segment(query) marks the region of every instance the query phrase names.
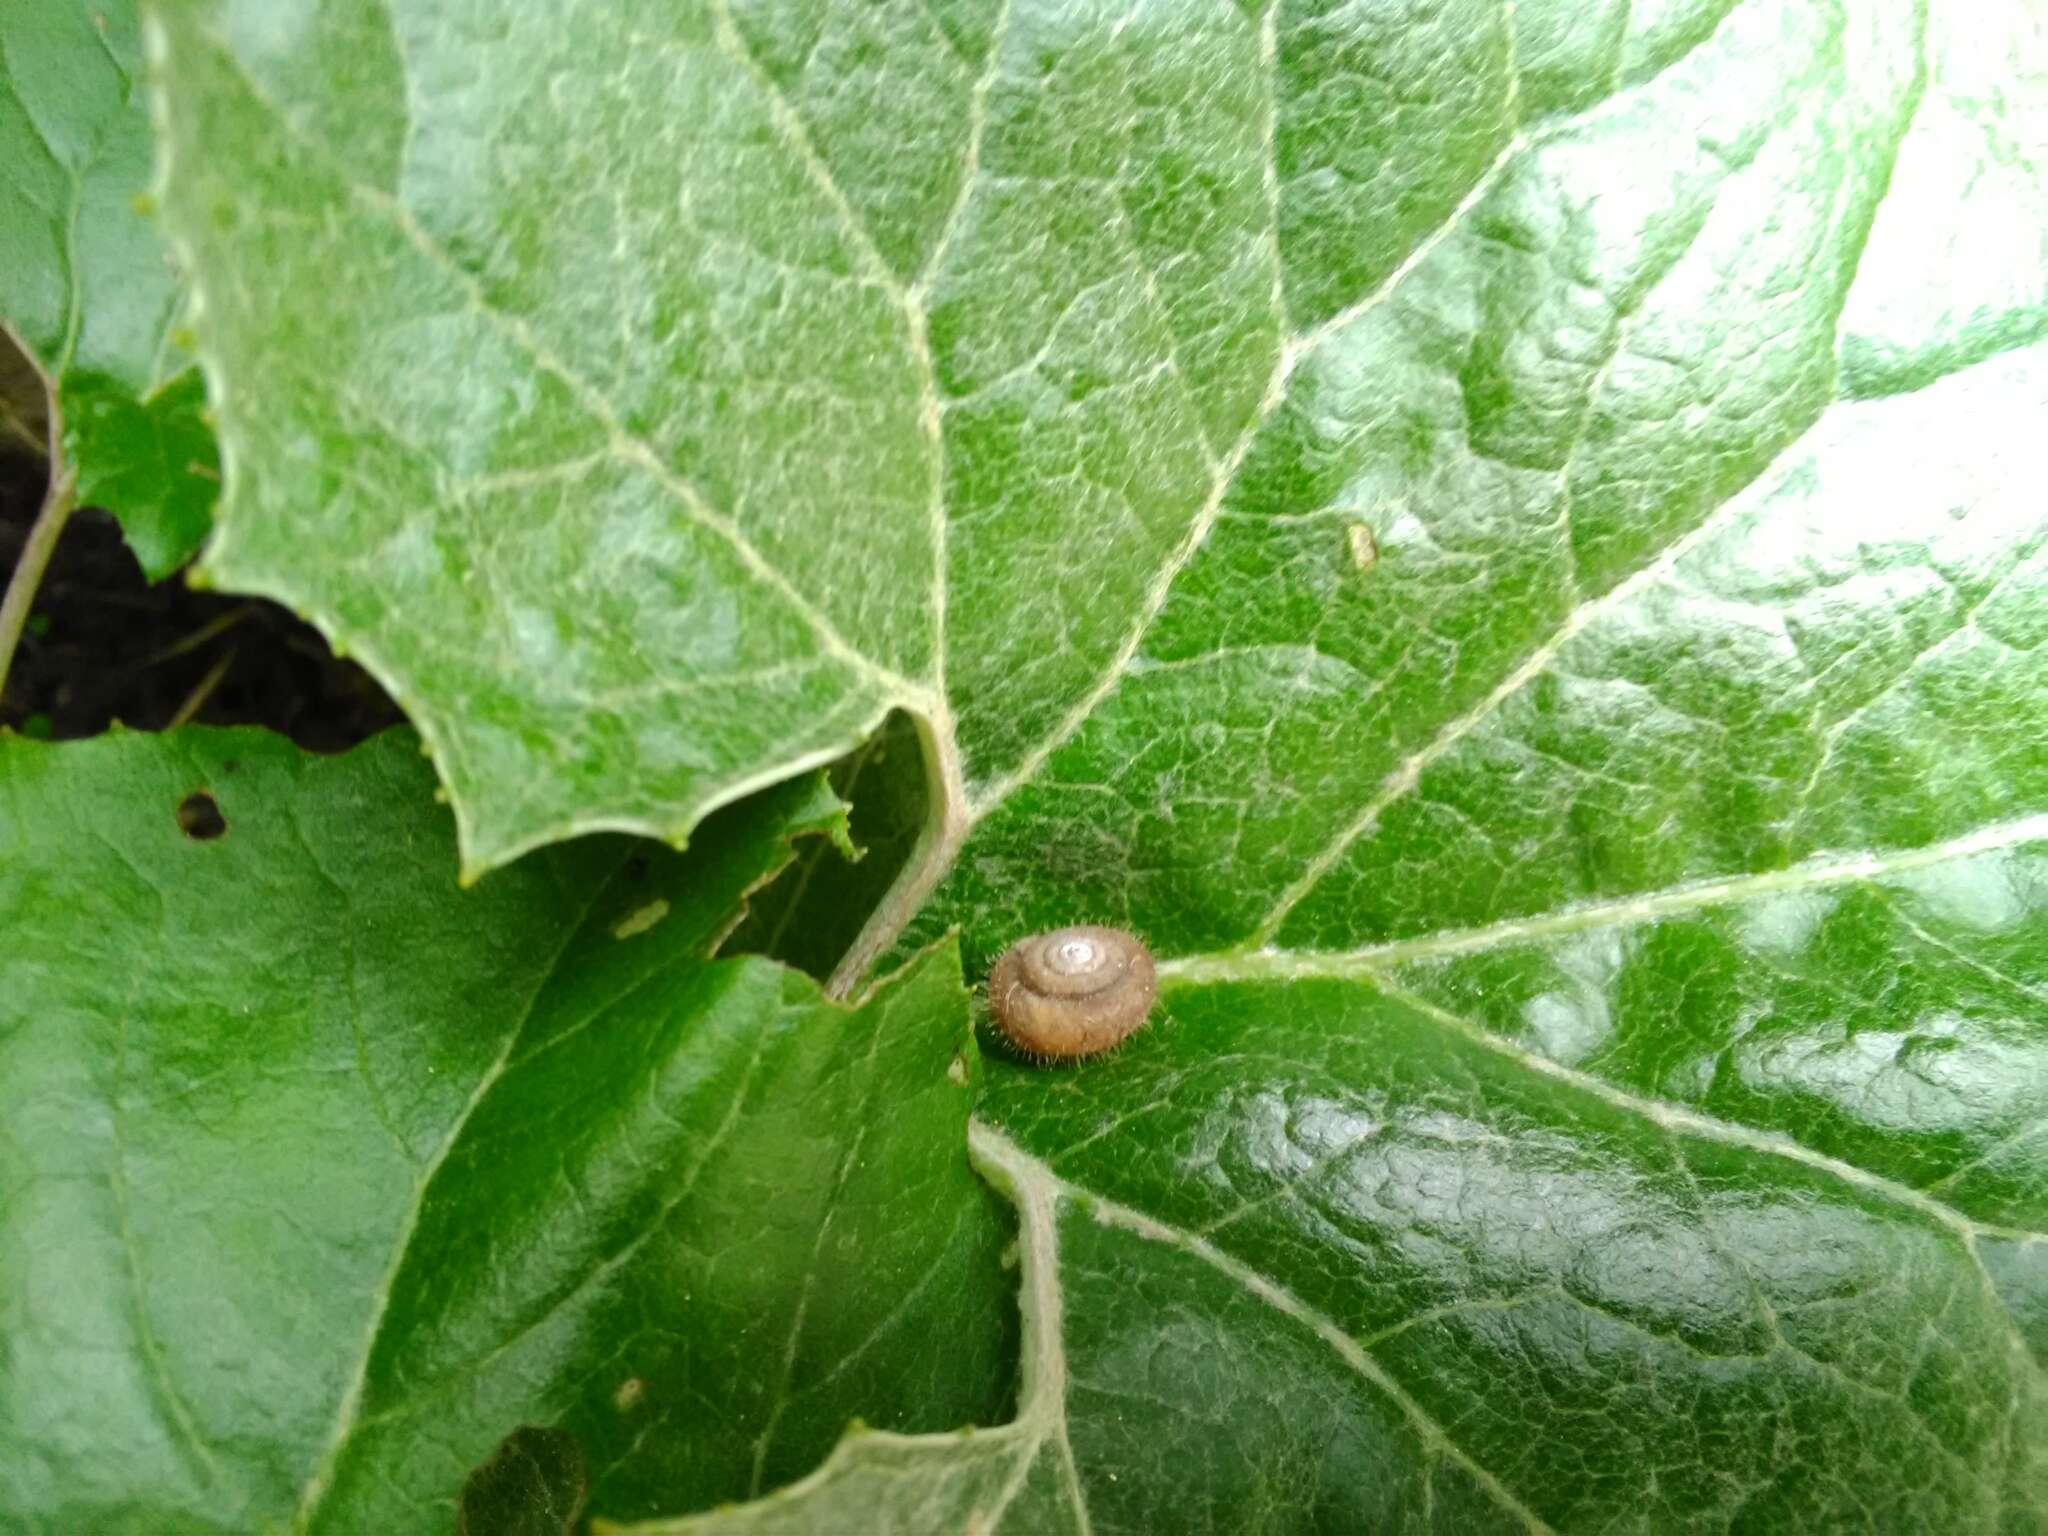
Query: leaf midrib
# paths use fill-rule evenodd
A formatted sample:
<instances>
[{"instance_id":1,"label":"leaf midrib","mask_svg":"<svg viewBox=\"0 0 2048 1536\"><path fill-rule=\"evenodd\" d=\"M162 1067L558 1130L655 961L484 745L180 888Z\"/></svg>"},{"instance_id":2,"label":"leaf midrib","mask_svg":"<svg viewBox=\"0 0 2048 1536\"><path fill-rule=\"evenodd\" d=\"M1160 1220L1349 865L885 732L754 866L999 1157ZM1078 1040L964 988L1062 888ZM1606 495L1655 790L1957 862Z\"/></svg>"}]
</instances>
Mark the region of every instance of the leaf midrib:
<instances>
[{"instance_id":1,"label":"leaf midrib","mask_svg":"<svg viewBox=\"0 0 2048 1536\"><path fill-rule=\"evenodd\" d=\"M1686 882L1610 900L1576 904L1489 924L1340 950L1299 949L1255 941L1237 948L1176 956L1160 961L1161 976L1186 983L1352 976L1411 962L1490 952L1597 929L1627 927L1756 898L1890 878L1958 860L2048 840L2048 811L1981 828L1938 843L1874 853L1825 853L1782 869ZM1981 970L1982 964L1957 956ZM2029 990L2001 975L2011 985Z\"/></svg>"},{"instance_id":2,"label":"leaf midrib","mask_svg":"<svg viewBox=\"0 0 2048 1536\"><path fill-rule=\"evenodd\" d=\"M996 1161L1016 1184L1035 1183L1053 1195L1085 1200L1096 1219L1177 1248L1206 1263L1247 1292L1315 1333L1349 1366L1392 1399L1427 1444L1464 1468L1494 1499L1538 1533L1552 1529L1489 1471L1460 1448L1349 1331L1259 1270L1193 1232L1063 1177L1050 1164L1019 1149L999 1128L977 1118L969 1133L979 1161ZM2044 1236L1975 1221L1923 1193L1786 1139L1757 1132L1678 1106L1638 1097L1598 1079L1538 1056L1376 975L1370 981L1386 996L1452 1032L1541 1075L1568 1083L1651 1123L1663 1135L1729 1143L1821 1171L1934 1220L1955 1233L1977 1279L1984 1302L2003 1323L2012 1358L2023 1363L2030 1358L2016 1320L1985 1265L1975 1239L1986 1235L2028 1241ZM1029 1261L1056 1264L1056 1250L1032 1250ZM1374 1342L1414 1323L1411 1319L1369 1341Z\"/></svg>"},{"instance_id":3,"label":"leaf midrib","mask_svg":"<svg viewBox=\"0 0 2048 1536\"><path fill-rule=\"evenodd\" d=\"M1018 1188L1019 1205L1028 1191L1049 1209L1060 1199L1083 1201L1096 1221L1175 1247L1207 1264L1270 1307L1313 1332L1353 1370L1393 1402L1428 1448L1461 1466L1502 1507L1519 1518L1536 1536L1548 1536L1552 1529L1484 1467L1459 1447L1391 1375L1336 1323L1273 1280L1199 1236L1064 1178L1044 1161L1026 1152L995 1127L978 1119L970 1124L970 1143L979 1161L997 1164ZM1047 1237L1026 1247L1032 1279L1047 1271L1058 1289L1057 1213L1052 1214ZM1063 1339L1056 1336L1050 1347L1058 1354L1059 1438L1072 1469L1072 1454L1064 1423L1065 1364ZM1074 1469L1073 1493L1086 1528L1078 1470Z\"/></svg>"},{"instance_id":4,"label":"leaf midrib","mask_svg":"<svg viewBox=\"0 0 2048 1536\"><path fill-rule=\"evenodd\" d=\"M361 1408L371 1362L404 1263L418 1228L428 1192L482 1102L505 1072L543 996L553 984L566 955L590 923L613 880L593 881L589 899L575 922L565 925L564 937L547 965L536 972L535 983L519 1016L508 1025L501 1050L485 1070L428 1161L416 1173L412 1200L392 1241L392 1257L376 1293L358 1359L339 1400L332 1430L313 1462L290 1525L292 1532L309 1531L350 1440L361 1423Z\"/></svg>"},{"instance_id":5,"label":"leaf midrib","mask_svg":"<svg viewBox=\"0 0 2048 1536\"><path fill-rule=\"evenodd\" d=\"M1564 908L1550 914L1346 951L1302 951L1269 947L1175 957L1159 963L1163 990L1236 983L1284 984L1310 980L1357 980L1530 1071L1570 1083L1669 1132L1697 1135L1798 1161L1930 1216L1956 1232L1977 1260L1973 1241L1982 1236L2030 1242L2048 1234L1973 1217L1934 1195L1776 1133L1759 1131L1686 1106L1643 1096L1534 1052L1403 988L1392 977L1405 963L1493 952L1596 929L1629 927L1749 899L1877 881L1974 857L2048 841L2048 813L2040 813L1922 848L1886 853L1823 857L1783 871L1689 884L1614 902ZM1996 973L2008 986L2024 987L2018 980Z\"/></svg>"}]
</instances>

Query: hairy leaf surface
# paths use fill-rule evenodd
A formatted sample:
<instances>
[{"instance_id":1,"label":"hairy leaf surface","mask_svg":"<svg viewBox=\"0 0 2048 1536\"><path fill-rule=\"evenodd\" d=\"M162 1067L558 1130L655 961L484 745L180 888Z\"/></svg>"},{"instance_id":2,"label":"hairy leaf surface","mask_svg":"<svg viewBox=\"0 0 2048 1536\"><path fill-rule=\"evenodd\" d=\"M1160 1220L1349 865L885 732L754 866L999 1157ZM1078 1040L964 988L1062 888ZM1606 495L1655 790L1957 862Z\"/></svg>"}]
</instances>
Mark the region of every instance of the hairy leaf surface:
<instances>
[{"instance_id":1,"label":"hairy leaf surface","mask_svg":"<svg viewBox=\"0 0 2048 1536\"><path fill-rule=\"evenodd\" d=\"M420 0L299 7L165 0L154 39L165 80L165 207L192 273L229 478L212 573L305 607L394 687L434 747L471 870L593 825L685 835L709 807L856 743L893 707L918 717L928 821L841 972L959 931L970 972L1025 931L1090 919L1137 928L1164 959L1161 1016L1116 1058L1056 1072L996 1067L972 1137L980 1167L1021 1209L1026 1362L1014 1421L969 1435L859 1434L794 1487L683 1528L816 1529L2037 1529L2047 1522L2048 940L2040 857L2048 832L2048 456L2048 270L2039 237L2047 100L2034 7L1754 0L1289 3L516 5L473 14ZM876 900L864 874L775 908Z\"/></svg>"},{"instance_id":2,"label":"hairy leaf surface","mask_svg":"<svg viewBox=\"0 0 2048 1536\"><path fill-rule=\"evenodd\" d=\"M150 177L152 138L143 82L136 0L51 0L0 11L0 316L46 380L63 428L55 447L77 478L77 500L113 511L146 574L159 579L189 559L206 535L219 485L217 450L204 417L204 386L172 336L181 296L158 235L137 205Z\"/></svg>"}]
</instances>

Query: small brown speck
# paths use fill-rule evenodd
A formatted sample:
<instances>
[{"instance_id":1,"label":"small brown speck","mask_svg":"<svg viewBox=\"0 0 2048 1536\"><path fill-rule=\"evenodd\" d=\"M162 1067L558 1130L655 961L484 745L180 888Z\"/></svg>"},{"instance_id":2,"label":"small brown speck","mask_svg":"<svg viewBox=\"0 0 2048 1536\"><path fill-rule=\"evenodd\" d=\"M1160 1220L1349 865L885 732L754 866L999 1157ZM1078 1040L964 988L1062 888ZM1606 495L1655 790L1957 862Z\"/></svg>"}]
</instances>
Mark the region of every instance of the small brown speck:
<instances>
[{"instance_id":1,"label":"small brown speck","mask_svg":"<svg viewBox=\"0 0 2048 1536\"><path fill-rule=\"evenodd\" d=\"M1377 563L1378 549L1372 529L1366 523L1358 522L1348 525L1346 536L1351 559L1355 567L1361 572L1368 571Z\"/></svg>"}]
</instances>

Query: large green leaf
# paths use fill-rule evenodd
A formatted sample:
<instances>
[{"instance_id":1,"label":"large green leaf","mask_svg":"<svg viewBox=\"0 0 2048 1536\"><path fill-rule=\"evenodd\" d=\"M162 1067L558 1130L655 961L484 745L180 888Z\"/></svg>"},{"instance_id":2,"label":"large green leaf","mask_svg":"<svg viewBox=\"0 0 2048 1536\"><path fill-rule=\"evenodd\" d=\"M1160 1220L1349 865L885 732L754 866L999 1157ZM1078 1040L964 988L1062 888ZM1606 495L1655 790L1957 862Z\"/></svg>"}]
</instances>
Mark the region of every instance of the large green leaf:
<instances>
[{"instance_id":1,"label":"large green leaf","mask_svg":"<svg viewBox=\"0 0 2048 1536\"><path fill-rule=\"evenodd\" d=\"M1117 1062L1095 1105L1052 1114L1036 1090L1009 1105L1071 1170L1044 1163L984 1126L975 1131L979 1164L1025 1216L1025 1370L1018 1418L998 1431L950 1436L854 1435L808 1480L741 1509L632 1528L649 1536L831 1531L1440 1531L1877 1529L2034 1532L2048 1519L2048 1397L2042 1393L2048 1270L2037 1240L1991 1236L1908 1192L1729 1138L1728 1128L1527 1069L1515 1055L1367 986L1341 983L1179 1000L1173 1022L1213 1055L1200 1081L1176 1061ZM1121 1169L1099 1121L1145 1117L1183 1140L1150 1168ZM1295 1078L1247 1095L1236 1069L1262 1049L1301 1064Z\"/></svg>"},{"instance_id":2,"label":"large green leaf","mask_svg":"<svg viewBox=\"0 0 2048 1536\"><path fill-rule=\"evenodd\" d=\"M1452 3L1319 14L1170 0L1131 11L1036 5L509 6L474 25L426 0L294 8L167 0L157 36L167 91L166 206L202 299L201 340L232 462L212 576L303 607L391 686L434 745L473 869L582 827L619 825L672 837L743 788L850 746L895 703L925 716L948 784L991 847L1051 781L1075 731L1113 731L1139 688L1209 728L1188 785L1246 770L1235 736L1266 727L1269 696L1303 699L1262 754L1330 745L1348 772L1294 785L1339 798L1501 683L1577 610L1672 548L1816 419L1837 391L1837 333L1885 189L1902 179L1848 337L1859 391L1898 390L2039 333L2048 304L2029 160L2044 133L2036 78L1986 101L1986 66L2026 41L2026 6L1930 26L1910 0L1843 10L1805 0L1629 7ZM1299 842L1263 825L1228 826L1241 783L1215 812L1124 817L1154 880L1235 829L1261 880L1298 874ZM1129 860L1075 862L1121 885Z\"/></svg>"},{"instance_id":3,"label":"large green leaf","mask_svg":"<svg viewBox=\"0 0 2048 1536\"><path fill-rule=\"evenodd\" d=\"M447 1530L468 1472L523 1423L573 1436L598 1514L648 1514L746 1497L808 1471L850 1420L931 1429L1005 1414L1009 1300L997 1266L1007 1224L961 1154L974 1062L954 953L936 952L854 1012L821 1000L813 984L762 960L704 961L747 889L787 858L790 835L837 826L837 803L808 779L710 822L689 859L610 837L550 851L464 895L454 886L451 831L411 735L390 733L340 760L311 759L262 732L189 733L53 747L0 739L0 927L8 936L0 1021L0 1527L22 1531Z\"/></svg>"},{"instance_id":4,"label":"large green leaf","mask_svg":"<svg viewBox=\"0 0 2048 1536\"><path fill-rule=\"evenodd\" d=\"M47 0L0 9L0 318L40 368L58 409L63 430L56 448L77 476L77 499L115 512L146 574L159 579L190 558L206 535L219 481L217 450L204 418L203 385L171 336L181 297L157 235L137 207L151 171L152 135L141 80L141 48L136 0Z\"/></svg>"},{"instance_id":5,"label":"large green leaf","mask_svg":"<svg viewBox=\"0 0 2048 1536\"><path fill-rule=\"evenodd\" d=\"M972 969L1025 930L1089 918L1138 927L1166 960L1162 1016L1118 1058L1068 1071L994 1070L974 1138L982 1167L1022 1208L1026 1365L1015 1422L969 1436L855 1435L810 1478L703 1528L1448 1529L2048 1527L2048 948L2040 849L2048 834L2048 534L2038 422L2048 397L2038 18L2024 1L1932 14L1911 0L1357 5L766 3L493 7L163 1L167 213L196 280L230 483L213 574L302 605L389 681L434 745L472 869L593 824L684 834L708 806L851 743L894 705L920 717L928 823L838 979L959 925Z\"/></svg>"},{"instance_id":6,"label":"large green leaf","mask_svg":"<svg viewBox=\"0 0 2048 1536\"><path fill-rule=\"evenodd\" d=\"M2028 826L1893 860L1858 859L1358 953L1206 957L1170 967L1165 1017L1116 1057L1049 1091L1043 1072L1001 1069L974 1135L978 1162L1024 1217L1026 1357L1018 1419L993 1434L852 1437L813 1478L744 1509L646 1526L648 1532L1314 1530L2044 1530L2048 1521L2048 816Z\"/></svg>"},{"instance_id":7,"label":"large green leaf","mask_svg":"<svg viewBox=\"0 0 2048 1536\"><path fill-rule=\"evenodd\" d=\"M2038 644L2047 522L2027 486L2039 457L2024 426L2048 400L2048 365L2038 350L2009 353L1944 379L1936 367L1954 338L1925 334L1923 387L1866 404L1835 401L1837 325L1916 85L1916 28L1872 6L1830 26L1827 7L1745 5L1666 71L1586 115L1540 126L1416 253L1406 273L1307 354L1131 659L1029 780L971 798L972 834L931 920L963 919L972 944L1083 915L1130 921L1184 950L1269 943L1333 949L1692 879L1777 868L1824 848L1915 847L2048 806L2048 758L2023 720L2048 700ZM1924 203L1911 218L1966 225L1971 203ZM1885 284L1896 280L1881 248L1867 253Z\"/></svg>"}]
</instances>

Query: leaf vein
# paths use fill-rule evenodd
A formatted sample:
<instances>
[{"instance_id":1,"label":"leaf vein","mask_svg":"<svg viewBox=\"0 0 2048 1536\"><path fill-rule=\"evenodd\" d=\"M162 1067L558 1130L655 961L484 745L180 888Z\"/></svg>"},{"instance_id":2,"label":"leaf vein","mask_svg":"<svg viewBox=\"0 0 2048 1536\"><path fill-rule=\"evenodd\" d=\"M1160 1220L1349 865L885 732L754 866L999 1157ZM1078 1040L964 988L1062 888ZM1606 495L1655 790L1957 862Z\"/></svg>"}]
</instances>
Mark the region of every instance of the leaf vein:
<instances>
[{"instance_id":1,"label":"leaf vein","mask_svg":"<svg viewBox=\"0 0 2048 1536\"><path fill-rule=\"evenodd\" d=\"M974 1130L979 1146L1000 1145L1005 1162L1051 1190L1083 1199L1095 1219L1149 1240L1176 1247L1213 1267L1262 1302L1316 1334L1344 1363L1382 1392L1397 1406L1426 1445L1461 1466L1505 1509L1520 1518L1531 1532L1548 1533L1551 1528L1502 1484L1496 1476L1461 1449L1388 1372L1338 1324L1260 1272L1197 1235L1068 1181L990 1127L975 1121Z\"/></svg>"},{"instance_id":2,"label":"leaf vein","mask_svg":"<svg viewBox=\"0 0 2048 1536\"><path fill-rule=\"evenodd\" d=\"M1274 946L1178 957L1161 962L1162 978L1191 982L1276 978L1338 977L1368 973L1392 965L1490 951L1604 927L1624 927L1760 896L1819 888L1846 882L1873 881L2048 838L2048 811L1983 828L1922 848L1871 853L1825 854L1779 870L1689 883L1661 890L1483 926L1343 950L1295 950Z\"/></svg>"},{"instance_id":3,"label":"leaf vein","mask_svg":"<svg viewBox=\"0 0 2048 1536\"><path fill-rule=\"evenodd\" d=\"M1744 502L1731 497L1670 545L1658 557L1609 590L1572 608L1550 635L1475 705L1449 722L1386 777L1358 814L1306 863L1301 874L1288 885L1254 931L1254 944L1270 945L1289 916L1361 837L1375 830L1383 813L1414 791L1427 770L1498 713L1502 706L1548 669L1569 642L1595 622L1664 578L1683 557L1720 531Z\"/></svg>"},{"instance_id":4,"label":"leaf vein","mask_svg":"<svg viewBox=\"0 0 2048 1536\"><path fill-rule=\"evenodd\" d=\"M713 507L693 483L658 455L649 442L626 426L606 394L548 347L527 320L493 301L481 282L422 226L402 200L356 176L325 147L310 139L248 73L238 56L215 41L215 51L237 75L251 99L261 105L285 135L323 163L361 209L387 222L424 258L460 289L474 311L513 342L536 369L559 378L606 434L617 458L643 468L695 521L725 542L749 572L792 609L827 653L904 703L925 703L928 690L870 657L846 640L828 618L760 551L731 517Z\"/></svg>"},{"instance_id":5,"label":"leaf vein","mask_svg":"<svg viewBox=\"0 0 2048 1536\"><path fill-rule=\"evenodd\" d=\"M792 1389L805 1321L819 1272L819 1260L851 1175L860 1158L873 1119L863 1116L851 1138L842 1147L824 1210L819 1214L802 1286L792 1312L779 1375L774 1391L773 1404L756 1442L749 1496L760 1497L768 1453L782 1417L792 1399ZM878 1024L871 1029L862 1072L871 1080L885 1030ZM744 1084L741 1093L735 1095L735 1106L744 1101ZM735 1117L728 1116L728 1128Z\"/></svg>"},{"instance_id":6,"label":"leaf vein","mask_svg":"<svg viewBox=\"0 0 2048 1536\"><path fill-rule=\"evenodd\" d=\"M111 1154L108 1172L140 1350L148 1366L149 1379L176 1431L177 1440L215 1486L226 1485L221 1469L203 1437L191 1408L173 1382L160 1339L149 1317L141 1257L132 1221L125 1169L127 1155L123 1130L129 1034L142 981L139 975L132 979L116 1034L114 1071L108 1105ZM157 895L161 928L162 899Z\"/></svg>"},{"instance_id":7,"label":"leaf vein","mask_svg":"<svg viewBox=\"0 0 2048 1536\"><path fill-rule=\"evenodd\" d=\"M1105 697L1120 683L1180 574L1206 539L1260 429L1285 400L1290 380L1302 360L1313 354L1327 338L1385 302L1411 272L1461 224L1524 145L1520 136L1510 139L1446 218L1415 246L1371 294L1310 330L1283 341L1260 400L1228 453L1216 469L1212 483L1185 536L1154 575L1137 616L1102 675L1013 769L969 795L969 826L987 816L1017 788L1034 777L1057 750L1077 732Z\"/></svg>"},{"instance_id":8,"label":"leaf vein","mask_svg":"<svg viewBox=\"0 0 2048 1536\"><path fill-rule=\"evenodd\" d=\"M1927 1216L1955 1233L1976 1254L1968 1239L1977 1234L2009 1236L2013 1230L1977 1220L1919 1190L1776 1133L1760 1131L1681 1105L1635 1094L1598 1077L1529 1050L1381 976L1363 977L1384 995L1479 1046L1539 1074L1572 1085L1673 1135L1690 1135L1797 1162Z\"/></svg>"},{"instance_id":9,"label":"leaf vein","mask_svg":"<svg viewBox=\"0 0 2048 1536\"><path fill-rule=\"evenodd\" d=\"M339 1400L334 1426L308 1480L291 1523L293 1531L306 1531L357 1425L371 1358L395 1289L396 1280L423 1212L426 1194L437 1172L455 1148L474 1113L504 1070L564 956L588 923L610 885L609 881L597 884L576 922L566 926L563 939L547 966L537 971L533 988L518 1018L511 1023L498 1055L482 1075L437 1148L416 1177L413 1198L393 1239L392 1257L378 1291L358 1361Z\"/></svg>"}]
</instances>

